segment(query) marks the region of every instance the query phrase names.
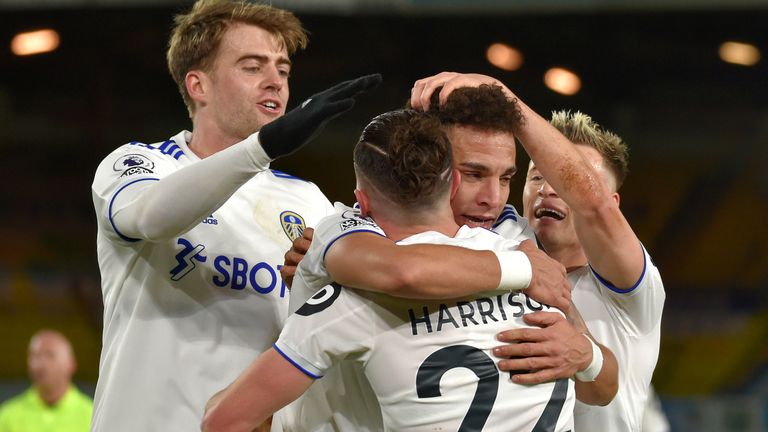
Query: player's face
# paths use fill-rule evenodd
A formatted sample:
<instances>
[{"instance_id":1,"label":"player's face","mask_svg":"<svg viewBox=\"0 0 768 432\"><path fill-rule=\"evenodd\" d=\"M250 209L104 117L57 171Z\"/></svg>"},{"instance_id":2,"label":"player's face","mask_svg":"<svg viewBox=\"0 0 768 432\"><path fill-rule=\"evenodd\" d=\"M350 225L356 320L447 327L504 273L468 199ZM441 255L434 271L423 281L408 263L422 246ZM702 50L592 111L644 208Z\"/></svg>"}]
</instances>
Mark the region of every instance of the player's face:
<instances>
[{"instance_id":1,"label":"player's face","mask_svg":"<svg viewBox=\"0 0 768 432\"><path fill-rule=\"evenodd\" d=\"M511 180L516 171L515 159L516 153L514 136L509 133L494 131L484 131L474 128L459 126L451 126L448 131L448 136L452 144L454 162L454 166L461 173L461 181L457 192L451 202L455 220L460 225L467 225L471 227L482 227L490 229L502 210L508 199Z\"/></svg>"},{"instance_id":2,"label":"player's face","mask_svg":"<svg viewBox=\"0 0 768 432\"><path fill-rule=\"evenodd\" d=\"M289 95L288 79L290 72L290 63L286 49L279 39L262 28L235 22L223 35L210 76L213 91L210 100L213 115L218 126L226 134L240 141L275 119L284 114Z\"/></svg>"},{"instance_id":3,"label":"player's face","mask_svg":"<svg viewBox=\"0 0 768 432\"><path fill-rule=\"evenodd\" d=\"M28 367L31 379L35 386L42 388L53 388L62 386L68 384L74 371L74 360L71 353L71 349L66 341L62 339L58 336L46 333L42 333L34 338L30 343L28 355Z\"/></svg>"},{"instance_id":4,"label":"player's face","mask_svg":"<svg viewBox=\"0 0 768 432\"><path fill-rule=\"evenodd\" d=\"M552 188L532 161L530 161L523 191L523 212L533 230L548 252L552 253L559 249L578 246L579 242L573 223L572 213L569 207ZM612 182L612 175L605 165L602 157L597 150L589 146L583 145L577 145L576 147L598 172L604 180ZM608 184L614 190L614 186Z\"/></svg>"}]
</instances>

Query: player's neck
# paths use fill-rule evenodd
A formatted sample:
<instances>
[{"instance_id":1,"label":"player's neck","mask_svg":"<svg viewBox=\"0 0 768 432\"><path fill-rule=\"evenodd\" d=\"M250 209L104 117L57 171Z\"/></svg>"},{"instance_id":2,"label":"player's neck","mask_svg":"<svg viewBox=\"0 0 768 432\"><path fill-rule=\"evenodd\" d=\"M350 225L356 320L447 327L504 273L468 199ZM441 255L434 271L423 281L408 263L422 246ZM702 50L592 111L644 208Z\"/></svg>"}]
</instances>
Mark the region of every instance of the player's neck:
<instances>
[{"instance_id":1,"label":"player's neck","mask_svg":"<svg viewBox=\"0 0 768 432\"><path fill-rule=\"evenodd\" d=\"M203 159L231 146L242 140L231 136L223 131L214 124L208 121L207 118L194 118L193 123L192 139L187 144L191 151L201 159Z\"/></svg>"},{"instance_id":2,"label":"player's neck","mask_svg":"<svg viewBox=\"0 0 768 432\"><path fill-rule=\"evenodd\" d=\"M37 386L36 390L39 396L47 405L51 406L57 403L66 393L69 388L70 384L68 383L65 385L59 385L48 388Z\"/></svg>"},{"instance_id":3,"label":"player's neck","mask_svg":"<svg viewBox=\"0 0 768 432\"><path fill-rule=\"evenodd\" d=\"M425 212L421 215L411 213L403 215L403 218L391 217L376 219L376 223L383 229L387 237L394 241L398 241L410 236L427 231L435 231L450 237L454 237L459 228L454 219L452 212L445 212L445 214L436 214L433 212Z\"/></svg>"}]
</instances>

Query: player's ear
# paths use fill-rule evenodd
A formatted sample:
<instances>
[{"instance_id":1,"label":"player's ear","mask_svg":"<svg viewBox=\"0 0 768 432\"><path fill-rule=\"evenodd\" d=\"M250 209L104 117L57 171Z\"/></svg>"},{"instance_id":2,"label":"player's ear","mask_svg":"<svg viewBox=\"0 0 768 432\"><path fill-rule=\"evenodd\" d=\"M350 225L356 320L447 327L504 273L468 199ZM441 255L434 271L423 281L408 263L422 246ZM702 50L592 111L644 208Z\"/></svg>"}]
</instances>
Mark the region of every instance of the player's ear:
<instances>
[{"instance_id":1,"label":"player's ear","mask_svg":"<svg viewBox=\"0 0 768 432\"><path fill-rule=\"evenodd\" d=\"M360 209L361 215L366 216L370 216L370 202L368 197L366 193L357 188L353 191Z\"/></svg>"},{"instance_id":2,"label":"player's ear","mask_svg":"<svg viewBox=\"0 0 768 432\"><path fill-rule=\"evenodd\" d=\"M617 207L620 203L620 196L618 192L614 192L612 195L612 197L615 201L617 205Z\"/></svg>"},{"instance_id":3,"label":"player's ear","mask_svg":"<svg viewBox=\"0 0 768 432\"><path fill-rule=\"evenodd\" d=\"M460 185L461 179L461 175L459 170L453 167L452 171L451 186L450 198L452 201L457 192Z\"/></svg>"},{"instance_id":4,"label":"player's ear","mask_svg":"<svg viewBox=\"0 0 768 432\"><path fill-rule=\"evenodd\" d=\"M210 81L206 73L200 70L192 70L187 73L185 77L185 86L192 100L198 105L204 105L209 97L209 83Z\"/></svg>"}]
</instances>

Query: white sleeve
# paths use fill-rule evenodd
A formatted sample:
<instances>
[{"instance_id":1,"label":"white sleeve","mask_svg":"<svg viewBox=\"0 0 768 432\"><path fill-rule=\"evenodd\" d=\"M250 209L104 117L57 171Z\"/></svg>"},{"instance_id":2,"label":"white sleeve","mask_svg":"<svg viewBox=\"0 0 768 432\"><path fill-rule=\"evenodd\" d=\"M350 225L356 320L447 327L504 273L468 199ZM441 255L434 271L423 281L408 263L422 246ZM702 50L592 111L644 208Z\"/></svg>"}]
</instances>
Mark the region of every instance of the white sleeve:
<instances>
[{"instance_id":1,"label":"white sleeve","mask_svg":"<svg viewBox=\"0 0 768 432\"><path fill-rule=\"evenodd\" d=\"M114 228L122 238L137 240L141 239L153 241L173 238L191 229L202 219L217 209L241 186L255 175L268 167L270 159L262 149L256 133L243 141L198 162L178 170L156 181L132 181L119 188L111 199L108 214Z\"/></svg>"},{"instance_id":2,"label":"white sleeve","mask_svg":"<svg viewBox=\"0 0 768 432\"><path fill-rule=\"evenodd\" d=\"M275 349L290 362L309 376L316 379L324 376L327 370L340 361L353 355L358 359L364 360L372 347L375 335L374 328L374 321L371 316L372 310L367 299L358 295L352 290L343 288L336 283L323 288L293 314L289 316L278 340L274 345Z\"/></svg>"},{"instance_id":3,"label":"white sleeve","mask_svg":"<svg viewBox=\"0 0 768 432\"><path fill-rule=\"evenodd\" d=\"M334 214L328 216L319 221L314 232L313 239L307 252L298 266L291 291L290 310L293 311L306 301L319 289L330 283L331 279L324 261L325 256L329 248L340 238L355 232L368 232L384 236L384 232L372 219L361 216L358 209L341 205L337 203Z\"/></svg>"},{"instance_id":4,"label":"white sleeve","mask_svg":"<svg viewBox=\"0 0 768 432\"><path fill-rule=\"evenodd\" d=\"M598 274L590 266L590 270L598 282L600 289L609 301L616 313L616 317L623 326L633 333L645 334L653 330L660 322L666 295L658 269L654 264L646 249L642 245L644 257L644 266L642 274L635 285L626 289L618 289Z\"/></svg>"}]
</instances>

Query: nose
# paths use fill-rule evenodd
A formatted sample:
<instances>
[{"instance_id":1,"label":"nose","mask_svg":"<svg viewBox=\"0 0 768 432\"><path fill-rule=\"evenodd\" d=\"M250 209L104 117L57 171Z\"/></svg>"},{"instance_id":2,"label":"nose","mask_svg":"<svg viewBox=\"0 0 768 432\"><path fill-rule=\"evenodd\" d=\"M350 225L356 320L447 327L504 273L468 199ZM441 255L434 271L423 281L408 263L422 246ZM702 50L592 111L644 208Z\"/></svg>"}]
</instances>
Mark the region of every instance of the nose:
<instances>
[{"instance_id":1,"label":"nose","mask_svg":"<svg viewBox=\"0 0 768 432\"><path fill-rule=\"evenodd\" d=\"M264 79L261 85L266 89L271 89L275 91L281 90L285 84L285 80L281 75L276 65L272 64L264 68Z\"/></svg>"},{"instance_id":2,"label":"nose","mask_svg":"<svg viewBox=\"0 0 768 432\"><path fill-rule=\"evenodd\" d=\"M538 194L543 197L550 196L557 196L557 192L550 186L548 182L544 181L538 190Z\"/></svg>"},{"instance_id":3,"label":"nose","mask_svg":"<svg viewBox=\"0 0 768 432\"><path fill-rule=\"evenodd\" d=\"M487 206L490 208L496 208L501 205L502 197L502 193L501 186L498 182L494 181L486 181L483 187L478 195L479 204Z\"/></svg>"}]
</instances>

